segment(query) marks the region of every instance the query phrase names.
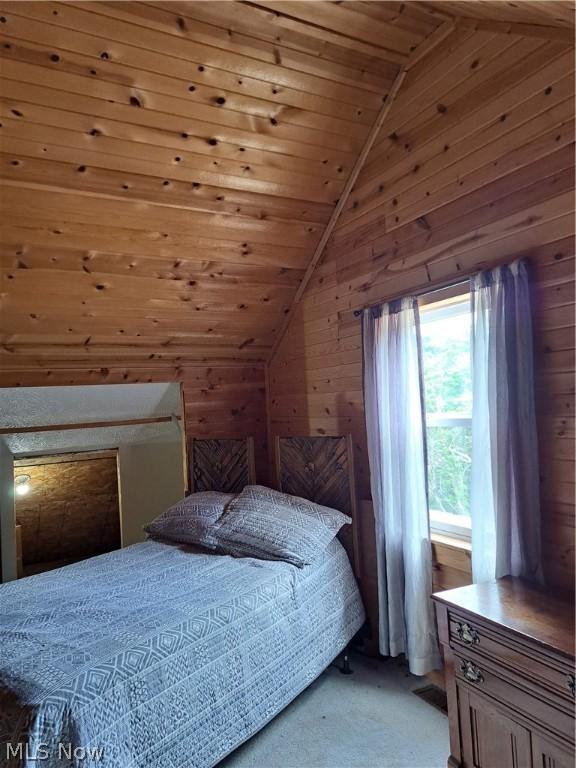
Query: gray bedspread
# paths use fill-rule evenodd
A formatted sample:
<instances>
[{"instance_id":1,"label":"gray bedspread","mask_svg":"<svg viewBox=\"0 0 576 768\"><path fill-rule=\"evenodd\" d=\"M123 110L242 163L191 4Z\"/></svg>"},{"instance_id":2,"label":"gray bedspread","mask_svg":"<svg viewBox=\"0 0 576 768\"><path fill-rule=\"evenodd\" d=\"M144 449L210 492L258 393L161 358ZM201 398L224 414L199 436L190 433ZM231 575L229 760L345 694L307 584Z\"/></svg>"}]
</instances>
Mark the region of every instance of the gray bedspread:
<instances>
[{"instance_id":1,"label":"gray bedspread","mask_svg":"<svg viewBox=\"0 0 576 768\"><path fill-rule=\"evenodd\" d=\"M364 612L347 556L336 539L314 564L301 569L285 563L200 553L151 540L55 571L0 586L0 765L52 768L70 766L177 768L181 766L212 766L263 726L324 670L363 624Z\"/></svg>"}]
</instances>

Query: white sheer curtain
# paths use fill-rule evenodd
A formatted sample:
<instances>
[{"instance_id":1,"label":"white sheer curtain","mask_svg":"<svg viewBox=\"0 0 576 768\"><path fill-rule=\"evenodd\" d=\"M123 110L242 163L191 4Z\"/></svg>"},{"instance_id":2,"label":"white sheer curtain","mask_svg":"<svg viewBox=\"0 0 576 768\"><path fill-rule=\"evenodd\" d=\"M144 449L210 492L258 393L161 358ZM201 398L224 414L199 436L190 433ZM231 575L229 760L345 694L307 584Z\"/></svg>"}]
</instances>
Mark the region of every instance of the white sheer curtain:
<instances>
[{"instance_id":1,"label":"white sheer curtain","mask_svg":"<svg viewBox=\"0 0 576 768\"><path fill-rule=\"evenodd\" d=\"M472 419L472 565L474 582L483 581L507 575L519 576L536 581L542 581L537 436L534 396L533 343L527 265L523 260L481 274L471 280L472 299L473 414Z\"/></svg>"},{"instance_id":2,"label":"white sheer curtain","mask_svg":"<svg viewBox=\"0 0 576 768\"><path fill-rule=\"evenodd\" d=\"M397 303L384 305L377 310L366 309L363 316L365 412L367 429L372 496L375 516L379 590L379 646L382 654L392 656L406 653L412 674L423 675L440 664L433 609L430 599L432 564L427 498L426 463L418 308L416 299L410 298Z\"/></svg>"}]
</instances>

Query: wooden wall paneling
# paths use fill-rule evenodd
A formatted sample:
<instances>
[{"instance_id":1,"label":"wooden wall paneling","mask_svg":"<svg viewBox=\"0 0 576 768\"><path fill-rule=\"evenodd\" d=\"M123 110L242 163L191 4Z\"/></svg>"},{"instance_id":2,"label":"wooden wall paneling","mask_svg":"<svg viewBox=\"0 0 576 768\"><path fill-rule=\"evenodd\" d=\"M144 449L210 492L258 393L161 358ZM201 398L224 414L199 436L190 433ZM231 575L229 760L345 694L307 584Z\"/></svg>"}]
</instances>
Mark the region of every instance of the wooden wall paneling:
<instances>
[{"instance_id":1,"label":"wooden wall paneling","mask_svg":"<svg viewBox=\"0 0 576 768\"><path fill-rule=\"evenodd\" d=\"M268 483L269 471L267 461L268 449L267 445L265 381L263 367L239 366L235 368L215 367L191 369L185 370L182 380L186 413L186 433L189 438L253 438L256 476L256 481L264 484Z\"/></svg>"},{"instance_id":2,"label":"wooden wall paneling","mask_svg":"<svg viewBox=\"0 0 576 768\"><path fill-rule=\"evenodd\" d=\"M64 5L49 2L40 4L26 3L11 12L15 15L42 20L63 30L67 29L89 31L92 35L109 42L109 58L113 60L114 44L118 42L160 54L170 49L172 57L189 61L205 69L198 69L196 75L201 81L203 72L209 68L222 69L240 76L251 77L284 86L301 88L310 92L327 93L318 76L299 71L301 60L297 63L291 60L286 65L282 60L281 48L276 56L271 45L266 54L259 56L257 40L248 48L230 43L226 29L220 29L219 35L211 37L208 45L201 28L197 39L194 29L182 29L178 21L180 17L174 13L170 30L161 29L161 23L155 22L148 24L144 16L139 13L129 21L122 20L123 8L108 4L71 3ZM334 73L332 77L335 81L330 90L334 98L343 97L344 101L362 100L362 92L378 92L378 84L361 84L359 88L340 73ZM333 69L328 61L323 76L333 74ZM53 10L57 10L59 15L53 16ZM62 31L60 39L67 39Z\"/></svg>"},{"instance_id":3,"label":"wooden wall paneling","mask_svg":"<svg viewBox=\"0 0 576 768\"><path fill-rule=\"evenodd\" d=\"M522 189L524 197L531 195L539 180L546 185L549 194L553 194L559 175L565 175L570 168L573 160L573 152L570 145L566 145L541 158L533 158L533 161L493 181L487 179L483 185L467 194L461 196L450 205L445 205L426 214L426 223L431 228L451 226L453 232L458 231L459 221L465 220L465 215L475 208L480 220L487 223L498 214L491 212L495 199L499 199L501 205L507 205L510 213L521 207L515 199L509 201L509 191ZM394 233L382 232L380 220L376 219L349 234L345 233L333 239L332 247L349 249L352 260L361 259L366 252L367 244L381 258L398 245L429 237L429 230L418 220L407 223ZM561 143L555 139L559 135L557 132L554 138L556 144ZM460 232L466 231L461 227Z\"/></svg>"},{"instance_id":4,"label":"wooden wall paneling","mask_svg":"<svg viewBox=\"0 0 576 768\"><path fill-rule=\"evenodd\" d=\"M294 112L290 119L298 124L316 120L316 115L334 117L370 124L378 107L337 101L327 95L319 95L277 84L271 86L264 81L243 75L240 83L237 75L223 69L191 68L187 62L162 53L147 51L115 41L115 58L101 56L105 51L91 35L77 30L60 31L33 19L15 16L11 20L9 49L4 46L5 56L26 60L45 61L45 56L40 55L46 46L66 53L64 57L57 53L58 60L51 61L51 65L60 65L64 71L71 71L109 82L137 85L150 91L185 97L195 103L214 104L216 98L225 98L229 108L240 108L247 113L271 118L279 111ZM218 89L221 96L214 96L214 89Z\"/></svg>"},{"instance_id":5,"label":"wooden wall paneling","mask_svg":"<svg viewBox=\"0 0 576 768\"><path fill-rule=\"evenodd\" d=\"M464 3L313 2L4 3L0 8L0 57L4 76L0 92L3 228L0 252L0 385L179 380L183 383L187 438L254 437L259 481L266 472L267 421L270 435L352 434L360 499L369 497L361 380L361 338L353 310L367 303L418 290L526 253L534 264L537 357L546 551L559 555L552 566L554 583L566 583L574 569L566 531L571 530L574 397L571 375L574 357L572 277L574 260L571 186L573 98L572 49L573 3L531 1L520 4L472 2ZM407 73L347 202L346 184L399 71ZM263 365L283 327L288 327L268 372L269 410ZM313 263L327 238L323 261Z\"/></svg>"},{"instance_id":6,"label":"wooden wall paneling","mask_svg":"<svg viewBox=\"0 0 576 768\"><path fill-rule=\"evenodd\" d=\"M270 28L266 31L261 25L258 34L253 26L248 34L238 31L230 36L228 26L222 18L218 24L207 24L196 19L189 24L194 41L211 47L211 55L214 48L222 49L228 55L232 52L257 60L270 67L270 77L277 79L276 67L280 66L287 70L281 74L281 80L291 80L294 76L293 71L305 75L305 81L312 91L318 87L317 82L310 75L327 78L339 84L349 82L353 88L357 88L357 71L364 68L364 77L360 85L361 90L379 90L383 81L390 83L395 71L394 64L402 60L404 53L394 57L393 52L385 50L381 56L375 56L376 49L372 47L370 56L358 51L358 57L341 50L342 46L333 47L325 46L320 58L309 35L307 46L298 46L287 40L283 41L276 36L269 40ZM156 30L161 29L169 34L186 37L186 29L182 30L182 23L187 26L187 8L179 3L169 5L162 2L154 4L127 3L119 9L107 4L91 3L91 9L99 13L109 13L115 19L121 16L142 26ZM370 33L369 24L363 23L363 29L359 33L363 41ZM258 69L258 78L269 74L268 66ZM310 34L315 27L307 24L306 31ZM244 69L248 64L243 61L240 66ZM415 33L414 39L420 40L420 35Z\"/></svg>"},{"instance_id":7,"label":"wooden wall paneling","mask_svg":"<svg viewBox=\"0 0 576 768\"><path fill-rule=\"evenodd\" d=\"M450 102L443 96L447 104L438 100L440 94L436 91L436 99L429 101L434 92L428 94L428 102L433 109L425 110L422 117L428 118L428 122L408 122L402 130L402 124L398 125L398 134L394 131L378 144L378 156L372 159L369 168L377 168L383 154L387 151L388 175L412 169L408 159L408 150L429 151L451 146L461 142L484 126L490 126L495 119L504 124L508 119L508 111L500 109L504 101L509 111L512 106L521 105L540 90L538 80L519 85L537 71L542 78L549 80L544 86L553 85L554 81L569 74L569 70L560 65L546 70L545 64L553 64L554 60L566 53L566 48L557 44L539 45L521 40L512 46L508 46L503 58L508 65L505 78L497 68L494 58L485 60L486 67L482 66L482 57L470 57L468 61L468 73L476 68L475 74L463 78L459 84L449 92ZM457 131L455 123L445 116L449 112L459 111L464 119L461 132ZM507 133L510 123L501 126L501 133ZM429 145L426 143L437 137L436 143ZM441 133L445 143L439 144ZM417 160L422 161L424 157L416 155ZM518 56L523 65L518 67ZM491 93L491 98L480 98ZM436 89L441 85L432 83ZM413 140L407 147L408 139ZM404 164L397 169L399 162ZM416 180L423 178L416 175Z\"/></svg>"},{"instance_id":8,"label":"wooden wall paneling","mask_svg":"<svg viewBox=\"0 0 576 768\"><path fill-rule=\"evenodd\" d=\"M305 21L319 27L337 32L342 35L349 38L360 38L375 46L391 51L396 50L406 56L415 48L420 40L420 35L399 27L390 25L386 22L373 19L368 22L353 11L350 6L336 9L325 3L310 3L305 0L292 0L288 2L257 2L258 6L266 8L283 15Z\"/></svg>"},{"instance_id":9,"label":"wooden wall paneling","mask_svg":"<svg viewBox=\"0 0 576 768\"><path fill-rule=\"evenodd\" d=\"M416 67L421 60L428 57L430 53L440 45L445 43L446 39L452 34L455 28L455 23L450 19L439 25L439 26L425 38L425 40L412 51L405 66L407 72Z\"/></svg>"},{"instance_id":10,"label":"wooden wall paneling","mask_svg":"<svg viewBox=\"0 0 576 768\"><path fill-rule=\"evenodd\" d=\"M217 188L195 182L191 185L184 180L153 177L131 172L124 172L119 176L117 166L112 169L91 167L81 174L76 163L38 158L35 151L24 159L20 153L16 159L13 154L0 153L0 166L2 170L4 185L34 189L40 186L48 192L73 189L77 195L85 197L100 197L117 200L133 200L154 203L183 210L205 210L212 213L232 213L252 218L261 218L263 205L269 213L269 218L275 220L289 219L320 225L328 219L330 205L309 201L304 207L299 201L286 198L260 195L255 200L248 191L228 190L225 196L218 194ZM15 123L12 134L27 136L29 125L20 129ZM9 117L3 124L4 128L11 130L11 122ZM38 126L38 136L43 130Z\"/></svg>"},{"instance_id":11,"label":"wooden wall paneling","mask_svg":"<svg viewBox=\"0 0 576 768\"><path fill-rule=\"evenodd\" d=\"M240 438L253 437L257 481L266 484L268 479L264 374L263 367L240 364L185 365L164 363L155 366L146 361L127 366L124 362L114 364L108 361L107 365L92 368L86 364L39 368L35 366L28 369L13 369L4 365L0 367L0 387L53 386L181 381L182 385L186 438Z\"/></svg>"},{"instance_id":12,"label":"wooden wall paneling","mask_svg":"<svg viewBox=\"0 0 576 768\"><path fill-rule=\"evenodd\" d=\"M567 28L545 25L494 21L490 19L484 20L465 17L462 17L457 21L464 26L480 30L489 30L500 33L510 35L522 35L528 37L559 41L569 43L573 42L574 36L573 31Z\"/></svg>"},{"instance_id":13,"label":"wooden wall paneling","mask_svg":"<svg viewBox=\"0 0 576 768\"><path fill-rule=\"evenodd\" d=\"M477 33L455 27L442 45L437 46L436 51L431 52L411 69L407 78L406 87L400 95L394 115L394 131L399 137L408 131L415 131L438 115L438 105L435 89L439 81L445 80L447 66L450 72L449 81L451 88L444 96L445 100L449 93L450 103L440 103L447 110L460 98L502 71L499 67L499 60L516 64L521 57L537 49L542 43L481 32ZM379 136L376 149L370 160L370 166L376 161L383 148L388 144L389 134ZM401 149L401 144L395 148Z\"/></svg>"},{"instance_id":14,"label":"wooden wall paneling","mask_svg":"<svg viewBox=\"0 0 576 768\"><path fill-rule=\"evenodd\" d=\"M277 178L283 174L281 170L270 172L276 179L266 179L266 169L262 170L255 165L230 164L225 161L200 162L197 168L194 162L195 156L183 151L166 154L166 166L147 159L143 160L102 153L94 154L89 150L80 151L51 144L46 140L39 144L21 139L7 137L3 143L4 149L12 156L11 161L25 162L28 156L34 159L44 157L60 162L76 162L78 174L88 173L92 167L154 177L164 182L172 179L176 181L216 186L297 200L308 199L314 203L328 203L341 189L340 181L306 176L298 178L293 175L294 187L279 183ZM313 155L317 158L319 151L312 149L300 152L302 156ZM329 148L320 154L334 157ZM309 182L310 188L306 198L303 194ZM9 91L11 87L4 85L2 92ZM170 118L166 122L168 126L172 122ZM340 155L341 162L347 158ZM149 154L154 155L154 150Z\"/></svg>"},{"instance_id":15,"label":"wooden wall paneling","mask_svg":"<svg viewBox=\"0 0 576 768\"><path fill-rule=\"evenodd\" d=\"M411 68L415 66L443 42L446 36L452 32L453 27L451 23L445 33L428 37L417 46L412 46L410 55L403 66L399 71L370 132L344 187L325 229L317 244L300 285L295 294L292 305L278 333L270 354L270 358L274 356L290 322L296 307L301 300L317 265L321 259L327 244L334 231L336 224L345 208L361 171L388 116L403 85L405 79ZM309 13L309 6L288 6L282 5L278 8L292 8Z\"/></svg>"},{"instance_id":16,"label":"wooden wall paneling","mask_svg":"<svg viewBox=\"0 0 576 768\"><path fill-rule=\"evenodd\" d=\"M347 60L363 66L381 66L382 61L401 63L406 56L396 54L390 49L385 47L381 38L375 43L367 41L362 31L360 38L348 37L349 30L343 35L322 26L317 27L293 16L290 12L286 15L278 10L254 4L208 4L201 2L187 3L184 9L178 2L166 2L161 5L174 9L185 17L217 24L223 24L234 33L243 33L252 36L256 30L259 37L274 43L281 43L297 50L302 50L317 56L320 49L324 57L335 57L339 60ZM436 23L423 26L419 24L418 33L428 35L434 31ZM408 20L407 28L415 29L417 25ZM354 11L363 12L363 6L353 6ZM358 22L365 25L368 21L357 16Z\"/></svg>"},{"instance_id":17,"label":"wooden wall paneling","mask_svg":"<svg viewBox=\"0 0 576 768\"><path fill-rule=\"evenodd\" d=\"M3 5L0 52L3 73L0 106L2 128L3 228L2 279L4 283L1 363L7 370L120 368L123 363L153 369L197 362L261 362L267 357L281 322L394 78L413 47L421 45L443 22L416 13L401 19L321 4L314 11L323 19L319 25L303 7L296 16L253 4L141 3L24 3Z\"/></svg>"},{"instance_id":18,"label":"wooden wall paneling","mask_svg":"<svg viewBox=\"0 0 576 768\"><path fill-rule=\"evenodd\" d=\"M7 79L20 81L29 85L37 84L48 89L48 94L53 89L71 94L82 95L88 86L93 100L112 99L120 104L124 103L129 92L125 86L104 82L99 82L83 76L61 72L59 68L52 72L41 66L8 59L3 65L3 73ZM240 112L222 109L216 106L204 106L181 97L166 96L152 92L147 98L147 107L155 112L185 117L189 118L192 126L196 120L205 123L216 124L224 130L228 128L241 131L249 131L251 125L255 123L257 127L270 125L269 118L255 114L244 115ZM278 146L273 141L283 139L311 144L317 143L318 137L317 130L326 131L333 135L339 135L348 151L354 146L353 142L347 143L347 139L361 139L364 133L363 123L354 123L334 117L317 116L308 126L289 122L276 126L277 130L270 134L270 147ZM111 117L116 114L134 115L134 111L110 112ZM189 143L189 151L193 151L195 147L194 140ZM23 95L25 101L25 93L34 93L32 89L26 88ZM334 139L329 138L329 147L335 143ZM202 144L197 148L206 150L206 145ZM255 139L246 139L249 146ZM264 149L266 145L262 139L261 144ZM291 145L278 145L286 147ZM325 172L329 169L321 169Z\"/></svg>"},{"instance_id":19,"label":"wooden wall paneling","mask_svg":"<svg viewBox=\"0 0 576 768\"><path fill-rule=\"evenodd\" d=\"M474 272L525 255L532 264L533 303L544 559L547 581L555 587L574 588L574 311L573 122L574 112L572 52L564 43L457 26L445 39L446 51L440 48L424 57L408 75L354 188L269 367L270 435L352 434L360 498L369 500L370 492L363 406L361 328L354 309L460 279ZM435 589L452 588L471 581L469 554L449 541L434 541ZM364 529L373 530L369 502L362 502ZM368 605L374 611L375 594Z\"/></svg>"},{"instance_id":20,"label":"wooden wall paneling","mask_svg":"<svg viewBox=\"0 0 576 768\"><path fill-rule=\"evenodd\" d=\"M508 23L511 27L536 26L543 27L546 33L552 35L556 29L568 31L574 28L575 8L573 0L525 0L520 4L511 3L504 0L483 0L463 3L452 0L433 2L416 2L416 6L424 6L443 15L447 14L451 16L466 17L483 21Z\"/></svg>"},{"instance_id":21,"label":"wooden wall paneling","mask_svg":"<svg viewBox=\"0 0 576 768\"><path fill-rule=\"evenodd\" d=\"M192 234L205 224L216 237L241 241L249 236L253 242L268 243L279 248L288 240L295 248L299 246L307 248L314 244L320 229L309 223L305 225L288 221L241 220L217 213L211 214L185 211L167 206L154 206L129 201L93 200L93 208L87 211L82 201L73 193L52 194L49 199L39 190L25 190L15 188L4 206L16 216L26 215L26 203L32 206L37 217L52 220L61 216L70 221L93 223L111 218L115 211L119 213L123 227L131 229L150 228L166 228L172 233Z\"/></svg>"},{"instance_id":22,"label":"wooden wall paneling","mask_svg":"<svg viewBox=\"0 0 576 768\"><path fill-rule=\"evenodd\" d=\"M462 61L452 85L452 98L464 97L465 67L478 50L473 78L478 87L487 83L496 59L530 43L459 24L434 9L388 5L184 3L22 3L6 5L2 11L2 163L6 212L3 241L13 253L6 268L4 358L11 369L82 364L88 368L109 362L150 360L152 366L199 360L262 361L267 357L286 311L344 189L344 185L399 70L409 66L408 82L420 83L434 47L447 46L454 61ZM237 299L236 267L258 267L244 297ZM81 251L83 277L61 275L60 263L74 263ZM59 252L29 270L25 254ZM414 118L417 99L410 88L403 119ZM442 76L437 52L427 84ZM31 293L37 297L35 311L25 308ZM94 266L114 262L109 272Z\"/></svg>"},{"instance_id":23,"label":"wooden wall paneling","mask_svg":"<svg viewBox=\"0 0 576 768\"><path fill-rule=\"evenodd\" d=\"M347 180L341 195L333 211L330 219L316 246L301 283L296 291L293 301L292 310L300 300L317 265L323 254L324 250L350 194L372 146L374 141L392 106L395 98L401 87L405 76L404 69L398 75L379 114L369 135ZM288 312L271 351L271 356L273 356L279 344L291 319L291 312Z\"/></svg>"},{"instance_id":24,"label":"wooden wall paneling","mask_svg":"<svg viewBox=\"0 0 576 768\"><path fill-rule=\"evenodd\" d=\"M341 46L332 48L324 46L324 55L320 61L309 36L307 45L294 45L295 40L270 35L270 30L260 25L255 36L257 27L251 26L243 31L236 29L233 35L222 13L216 24L206 23L198 18L193 5L189 7L178 2L148 4L128 2L119 8L107 3L92 2L88 4L80 3L79 7L87 7L96 13L100 13L154 30L160 30L178 37L186 36L186 26L192 27L194 41L258 59L265 63L283 66L304 73L326 77L327 71L331 72L331 79L355 82L358 69L362 68L365 73L365 87L372 85L379 86L383 79L394 75L394 63L403 61L404 54L386 50L378 57L378 47L364 44L365 49L354 55ZM364 38L368 32L368 26L364 23L360 35ZM253 18L258 9L248 7L247 11ZM224 8L226 16L234 6L228 3ZM309 25L305 28L310 32L315 28ZM413 39L420 39L415 33ZM341 36L339 40L347 39Z\"/></svg>"},{"instance_id":25,"label":"wooden wall paneling","mask_svg":"<svg viewBox=\"0 0 576 768\"><path fill-rule=\"evenodd\" d=\"M54 265L55 269L75 272L112 274L154 277L169 280L179 277L185 279L210 278L217 286L219 280L225 285L232 283L236 285L245 280L251 285L257 284L287 286L297 285L303 274L303 270L289 269L284 267L228 263L224 263L218 271L212 264L204 264L186 256L174 262L170 262L161 256L149 257L141 255L129 260L122 254L117 252L91 252L84 249L68 250L47 247L24 248L4 243L0 243L0 264L3 269L22 269L39 270L48 262Z\"/></svg>"},{"instance_id":26,"label":"wooden wall paneling","mask_svg":"<svg viewBox=\"0 0 576 768\"><path fill-rule=\"evenodd\" d=\"M388 143L389 151L378 160L386 163L385 178L388 184L374 179L363 187L359 185L349 204L353 211L353 218L368 210L372 210L379 205L382 199L389 201L393 208L400 208L401 203L393 204L397 197L391 191L402 178L399 191L416 187L416 192L427 197L426 192L432 193L431 188L425 188L420 192L422 181L428 178L426 162L438 156L437 167L430 168L435 184L434 189L441 187L442 177L436 179L439 170L444 169L444 176L451 174L462 158L468 156L468 172L472 161L483 161L483 154L469 155L475 149L482 153L484 147L490 147L495 138L508 135L510 126L514 127L514 117L520 125L528 123L523 130L530 136L530 124L532 119L547 109L547 100L554 102L554 85L559 79L572 77L568 63L572 58L565 51L559 61L552 61L549 65L535 68L535 77L525 77L526 66L517 70L522 79L510 92L505 92L496 100L482 98L471 102L467 107L471 114L455 115L453 121L449 118L434 121L420 137L421 150L416 135L402 135L402 147L397 147L398 142L393 139ZM503 145L508 149L521 148L525 142L513 134L493 151L502 151ZM526 111L521 108L530 98L539 96L543 107L538 112L531 103ZM542 65L550 61L546 51L541 57ZM493 166L494 177L501 175L499 166ZM522 110L517 115L510 111L516 108ZM478 133L488 131L487 137ZM473 167L482 167L486 163L481 163ZM492 159L488 153L487 161ZM507 70L507 79L511 76ZM470 145L471 136L474 143Z\"/></svg>"},{"instance_id":27,"label":"wooden wall paneling","mask_svg":"<svg viewBox=\"0 0 576 768\"><path fill-rule=\"evenodd\" d=\"M434 534L432 542L433 568L432 579L433 592L465 586L472 583L471 548L469 543L456 542L448 537Z\"/></svg>"}]
</instances>

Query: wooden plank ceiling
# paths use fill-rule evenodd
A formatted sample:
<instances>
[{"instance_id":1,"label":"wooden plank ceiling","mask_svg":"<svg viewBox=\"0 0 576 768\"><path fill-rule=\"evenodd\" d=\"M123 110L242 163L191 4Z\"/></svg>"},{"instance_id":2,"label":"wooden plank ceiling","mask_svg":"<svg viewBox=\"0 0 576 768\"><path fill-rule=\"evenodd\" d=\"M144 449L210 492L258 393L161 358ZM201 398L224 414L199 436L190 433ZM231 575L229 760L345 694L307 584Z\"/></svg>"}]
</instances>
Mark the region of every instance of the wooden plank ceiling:
<instances>
[{"instance_id":1,"label":"wooden plank ceiling","mask_svg":"<svg viewBox=\"0 0 576 768\"><path fill-rule=\"evenodd\" d=\"M3 222L0 251L0 364L5 370L110 365L258 362L267 358L303 275L392 84L410 55L456 12L485 23L488 12L498 22L517 21L567 32L572 4L557 2L490 3L476 2L172 2L0 2L0 136Z\"/></svg>"},{"instance_id":2,"label":"wooden plank ceiling","mask_svg":"<svg viewBox=\"0 0 576 768\"><path fill-rule=\"evenodd\" d=\"M416 2L416 6L424 6L429 13L436 11L440 14L461 18L471 18L490 23L517 23L535 26L574 29L575 3L564 0L470 0L443 1L432 0L428 2Z\"/></svg>"}]
</instances>

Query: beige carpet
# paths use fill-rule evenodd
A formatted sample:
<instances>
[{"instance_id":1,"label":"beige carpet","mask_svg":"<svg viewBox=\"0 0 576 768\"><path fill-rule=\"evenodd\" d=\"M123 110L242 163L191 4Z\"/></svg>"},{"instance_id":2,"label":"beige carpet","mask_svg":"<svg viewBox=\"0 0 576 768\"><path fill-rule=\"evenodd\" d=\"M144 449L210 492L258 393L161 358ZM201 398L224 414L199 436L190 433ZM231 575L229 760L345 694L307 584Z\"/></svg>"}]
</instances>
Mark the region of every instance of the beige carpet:
<instances>
[{"instance_id":1,"label":"beige carpet","mask_svg":"<svg viewBox=\"0 0 576 768\"><path fill-rule=\"evenodd\" d=\"M344 676L334 667L329 668L320 678L267 726L220 764L219 768L445 768L449 752L448 721L445 715L413 694L412 690L426 685L426 680L408 675L405 667L396 660L380 661L354 656L352 660L354 675Z\"/></svg>"}]
</instances>

